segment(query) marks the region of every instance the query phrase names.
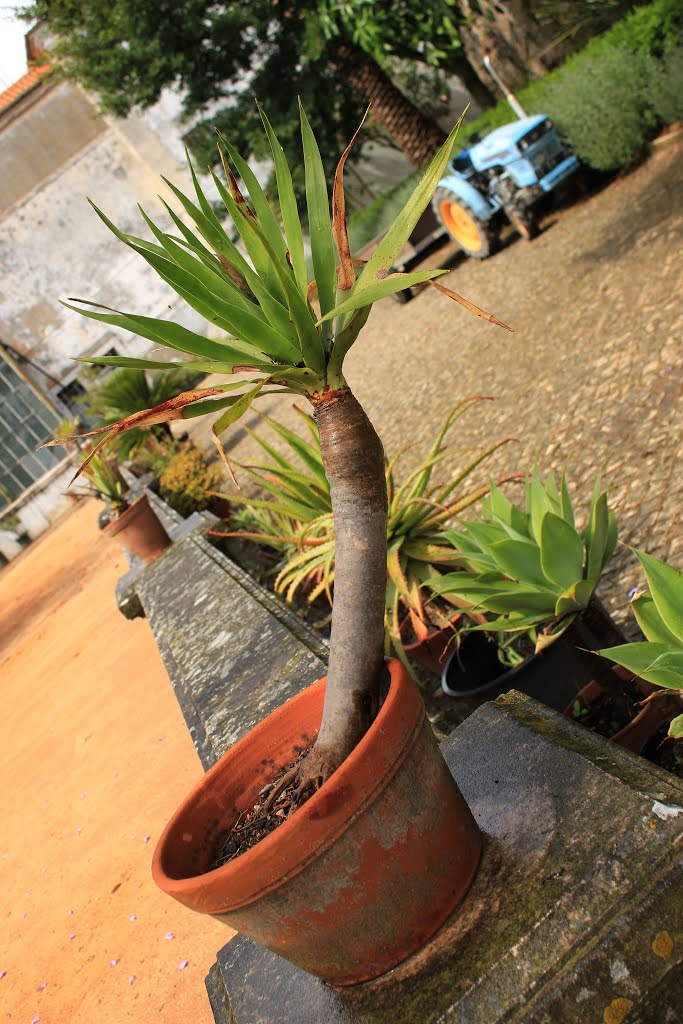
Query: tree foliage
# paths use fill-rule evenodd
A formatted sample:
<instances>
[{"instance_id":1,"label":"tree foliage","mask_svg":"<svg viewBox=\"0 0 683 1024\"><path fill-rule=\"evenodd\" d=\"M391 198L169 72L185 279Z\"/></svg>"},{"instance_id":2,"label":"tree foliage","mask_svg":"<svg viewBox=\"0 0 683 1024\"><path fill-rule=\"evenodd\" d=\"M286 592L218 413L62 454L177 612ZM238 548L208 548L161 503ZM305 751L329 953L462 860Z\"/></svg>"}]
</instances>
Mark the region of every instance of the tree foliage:
<instances>
[{"instance_id":1,"label":"tree foliage","mask_svg":"<svg viewBox=\"0 0 683 1024\"><path fill-rule=\"evenodd\" d=\"M324 155L339 152L356 128L363 108L372 98L373 112L364 140L372 137L372 124L385 125L417 165L423 154L410 140L424 136L429 153L440 141L433 108L420 120L420 100L395 90L392 96L381 78L384 71L391 80L398 59L457 74L480 105L489 106L493 86L480 60L486 50L515 83L543 72L594 25L632 5L627 0L537 0L533 3L501 4L486 0L396 0L388 5L369 0L222 0L36 0L24 10L25 17L46 23L55 42L54 52L64 72L98 95L104 109L120 116L155 103L166 86L181 91L190 147L202 165L216 164L216 126L240 148L258 158L266 155L254 98L267 103L271 118L294 169L295 187L299 193L301 171L293 159L298 132L297 95L302 98ZM357 159L362 149L358 146L349 159ZM198 120L209 107L211 116Z\"/></svg>"}]
</instances>

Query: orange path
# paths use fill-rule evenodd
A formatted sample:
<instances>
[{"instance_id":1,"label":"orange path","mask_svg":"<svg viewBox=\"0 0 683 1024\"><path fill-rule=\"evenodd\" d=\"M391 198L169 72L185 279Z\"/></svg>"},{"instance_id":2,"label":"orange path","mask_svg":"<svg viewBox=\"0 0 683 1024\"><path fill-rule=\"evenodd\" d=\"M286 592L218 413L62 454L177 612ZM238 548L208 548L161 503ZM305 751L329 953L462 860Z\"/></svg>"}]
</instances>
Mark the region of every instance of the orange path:
<instances>
[{"instance_id":1,"label":"orange path","mask_svg":"<svg viewBox=\"0 0 683 1024\"><path fill-rule=\"evenodd\" d=\"M95 526L100 503L86 501L0 573L0 787L3 809L0 836L0 886L3 922L0 964L0 1019L25 1024L90 1024L94 1021L178 1024L209 1024L213 1019L204 986L205 974L231 933L215 921L192 913L159 892L151 881L150 864L155 843L173 809L203 772L146 620L126 621L117 610L113 587L128 566L118 546L101 535Z\"/></svg>"}]
</instances>

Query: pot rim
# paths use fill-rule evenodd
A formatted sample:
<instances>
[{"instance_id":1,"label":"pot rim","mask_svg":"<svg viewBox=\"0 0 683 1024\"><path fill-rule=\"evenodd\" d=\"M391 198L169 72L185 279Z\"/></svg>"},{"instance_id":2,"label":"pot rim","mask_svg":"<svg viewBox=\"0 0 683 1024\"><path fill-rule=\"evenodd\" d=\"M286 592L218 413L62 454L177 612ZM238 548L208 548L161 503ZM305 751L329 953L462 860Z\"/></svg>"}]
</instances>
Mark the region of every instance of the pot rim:
<instances>
[{"instance_id":1,"label":"pot rim","mask_svg":"<svg viewBox=\"0 0 683 1024\"><path fill-rule=\"evenodd\" d=\"M143 493L130 504L126 503L126 507L108 523L103 528L102 532L110 536L114 536L124 527L131 516L141 511L141 503L146 502L149 504L147 495Z\"/></svg>"},{"instance_id":2,"label":"pot rim","mask_svg":"<svg viewBox=\"0 0 683 1024\"><path fill-rule=\"evenodd\" d=\"M444 693L455 698L464 698L477 696L498 689L501 685L506 686L511 679L515 679L532 661L541 656L536 653L531 654L518 665L503 671L495 679L483 684L463 690L454 690L449 687L447 681L447 676L450 665L457 654L457 650L450 655L444 667L441 678L441 686Z\"/></svg>"},{"instance_id":3,"label":"pot rim","mask_svg":"<svg viewBox=\"0 0 683 1024\"><path fill-rule=\"evenodd\" d=\"M205 912L219 914L248 905L280 886L282 879L299 873L341 835L389 783L417 738L426 713L420 695L401 663L395 658L388 663L391 679L389 691L375 722L346 760L318 791L288 819L249 850L227 864L198 874L167 870L168 851L183 843L188 850L198 842L192 833L187 840L184 824L194 809L210 803L211 793L235 775L237 766L273 728L282 729L287 722L309 724L312 717L316 717L315 735L321 719L326 676L309 686L261 721L220 758L182 803L163 831L152 858L153 879L164 891L190 906L200 901ZM234 809L243 810L237 798L233 809L223 810L223 828L234 816ZM253 794L253 777L242 779L242 796ZM283 768L279 764L269 776L275 779ZM256 801L250 796L248 808ZM301 715L308 704L308 715ZM263 787L265 776L258 783Z\"/></svg>"}]
</instances>

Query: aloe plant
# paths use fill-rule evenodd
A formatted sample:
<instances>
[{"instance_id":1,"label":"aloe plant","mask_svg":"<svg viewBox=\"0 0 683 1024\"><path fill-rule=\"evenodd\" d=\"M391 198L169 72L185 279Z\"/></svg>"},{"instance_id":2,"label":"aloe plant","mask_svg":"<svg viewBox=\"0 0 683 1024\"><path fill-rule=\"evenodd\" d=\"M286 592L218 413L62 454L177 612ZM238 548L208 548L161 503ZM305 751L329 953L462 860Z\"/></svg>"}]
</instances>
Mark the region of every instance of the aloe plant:
<instances>
[{"instance_id":1,"label":"aloe plant","mask_svg":"<svg viewBox=\"0 0 683 1024\"><path fill-rule=\"evenodd\" d=\"M645 572L648 591L637 592L631 603L631 608L646 640L600 650L597 653L663 689L649 699L655 699L663 694L664 690L675 691L683 698L683 572L639 550L633 549ZM683 738L683 713L671 721L668 736L675 739Z\"/></svg>"},{"instance_id":2,"label":"aloe plant","mask_svg":"<svg viewBox=\"0 0 683 1024\"><path fill-rule=\"evenodd\" d=\"M388 499L387 538L387 586L385 620L385 652L393 650L412 672L404 647L407 626L418 641L426 640L431 630L449 626L454 607L462 607L467 602L447 596L442 602L431 601L426 581L459 556L443 537L444 524L489 493L489 483L466 489L464 485L476 468L511 438L503 439L477 455L457 471L450 470L450 460L467 449L446 445L446 437L460 417L480 402L491 400L479 396L459 401L449 413L426 457L399 487L395 473L406 448L385 464ZM290 602L303 591L309 604L324 594L332 605L335 568L335 538L329 487L324 471L318 432L313 418L297 407L310 438L306 440L268 416L261 417L289 448L293 458L285 458L260 433L245 429L269 456L270 461L242 466L271 497L263 500L234 493L220 495L243 509L242 526L226 533L215 531L217 535L250 538L277 550L284 562L275 580L275 590ZM434 471L449 467L447 482L433 482ZM518 475L514 474L500 478L499 484Z\"/></svg>"},{"instance_id":3,"label":"aloe plant","mask_svg":"<svg viewBox=\"0 0 683 1024\"><path fill-rule=\"evenodd\" d=\"M102 499L109 506L114 514L118 515L129 506L124 496L127 489L116 464L111 458L106 458L101 452L94 455L85 454L85 458L81 470L90 485L90 493Z\"/></svg>"},{"instance_id":4,"label":"aloe plant","mask_svg":"<svg viewBox=\"0 0 683 1024\"><path fill-rule=\"evenodd\" d=\"M614 514L607 506L607 493L600 490L600 478L596 482L585 527L580 534L575 525L575 515L564 472L559 487L551 473L543 484L536 468L526 485L526 508L517 507L492 483L490 495L482 504L482 520L464 522L462 530L446 530L447 539L460 553L461 566L470 572L454 572L430 582L437 594L457 596L471 601L475 608L491 616L485 625L471 627L511 635L527 633L534 637L537 652L552 643L567 630L580 612L587 609L602 571L614 551L617 540L617 526Z\"/></svg>"},{"instance_id":5,"label":"aloe plant","mask_svg":"<svg viewBox=\"0 0 683 1024\"><path fill-rule=\"evenodd\" d=\"M246 256L227 235L189 165L197 200L167 182L192 227L165 203L176 232L162 231L146 213L141 213L155 241L122 232L98 209L99 216L121 241L135 251L209 323L213 337L205 337L171 321L108 309L80 299L66 304L86 316L123 329L190 357L180 364L119 357L87 359L105 365L168 370L174 365L228 376L225 383L184 392L153 407L91 432L103 435L94 452L126 430L206 414L216 414L212 434L222 453L221 436L259 396L274 392L301 395L311 402L320 434L322 458L330 488L336 540L335 594L328 680L322 721L317 741L298 771L300 798L323 782L344 760L368 728L378 708L383 674L387 499L382 444L344 377L344 359L366 322L374 301L426 281L471 311L497 324L501 322L435 281L445 270L424 270L405 274L392 272L392 264L424 211L449 160L459 125L455 127L424 172L414 192L365 265L352 258L347 233L342 169L354 139L339 160L329 201L320 151L302 108L301 121L308 219L314 281L307 281L304 240L289 167L266 115L262 115L274 162L281 226L248 164L222 136L219 146L228 185L214 174L216 188L241 237ZM250 198L248 202L240 190L238 174Z\"/></svg>"}]
</instances>

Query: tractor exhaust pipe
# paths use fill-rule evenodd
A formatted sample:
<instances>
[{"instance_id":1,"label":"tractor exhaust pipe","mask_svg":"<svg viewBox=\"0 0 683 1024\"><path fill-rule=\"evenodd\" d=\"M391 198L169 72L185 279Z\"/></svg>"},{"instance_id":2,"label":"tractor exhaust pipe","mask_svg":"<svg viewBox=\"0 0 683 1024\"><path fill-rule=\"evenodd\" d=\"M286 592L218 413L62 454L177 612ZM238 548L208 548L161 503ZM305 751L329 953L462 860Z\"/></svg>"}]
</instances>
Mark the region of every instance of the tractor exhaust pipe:
<instances>
[{"instance_id":1,"label":"tractor exhaust pipe","mask_svg":"<svg viewBox=\"0 0 683 1024\"><path fill-rule=\"evenodd\" d=\"M485 55L483 59L484 66L503 93L506 100L519 119L527 117L526 112L517 98L506 86L493 68L488 55Z\"/></svg>"}]
</instances>

